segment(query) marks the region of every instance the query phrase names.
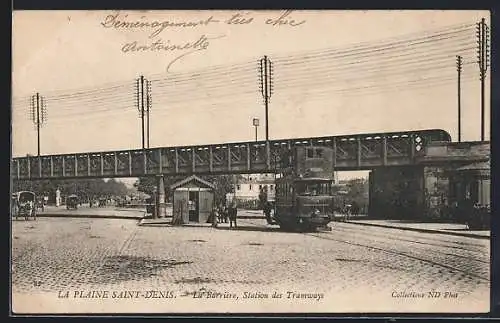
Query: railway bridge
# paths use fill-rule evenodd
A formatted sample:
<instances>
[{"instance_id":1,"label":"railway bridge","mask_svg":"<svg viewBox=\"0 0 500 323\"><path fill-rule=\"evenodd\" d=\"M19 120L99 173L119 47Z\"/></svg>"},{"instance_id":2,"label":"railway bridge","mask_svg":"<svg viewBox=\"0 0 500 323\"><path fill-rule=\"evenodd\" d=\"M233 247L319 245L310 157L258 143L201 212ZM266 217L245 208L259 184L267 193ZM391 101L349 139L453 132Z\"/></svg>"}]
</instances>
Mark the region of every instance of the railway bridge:
<instances>
[{"instance_id":1,"label":"railway bridge","mask_svg":"<svg viewBox=\"0 0 500 323\"><path fill-rule=\"evenodd\" d=\"M370 170L370 215L377 217L385 217L391 213L428 214L436 211L431 210L437 199L446 204L451 203L449 188L452 181L454 170L471 163L489 161L490 155L490 142L476 142L454 143L446 131L438 129L425 130L360 134L229 143L128 150L77 153L53 155L31 156L13 158L11 165L11 179L16 180L68 179L156 176L160 200L164 200L163 176L174 176L259 173L273 173L279 171L282 153L296 146L325 146L333 148L333 168L337 171ZM489 192L489 177L481 179L479 187L483 187L482 192Z\"/></svg>"},{"instance_id":2,"label":"railway bridge","mask_svg":"<svg viewBox=\"0 0 500 323\"><path fill-rule=\"evenodd\" d=\"M422 130L418 131L381 133L289 139L265 141L241 142L205 145L153 148L147 149L94 152L20 157L12 159L11 176L15 180L133 177L164 175L238 174L245 173L272 173L279 169L282 152L296 146L313 145L333 147L334 152L333 165L335 170L363 170L386 166L414 165L425 152L425 146L433 142L451 142L450 134L442 130Z\"/></svg>"}]
</instances>

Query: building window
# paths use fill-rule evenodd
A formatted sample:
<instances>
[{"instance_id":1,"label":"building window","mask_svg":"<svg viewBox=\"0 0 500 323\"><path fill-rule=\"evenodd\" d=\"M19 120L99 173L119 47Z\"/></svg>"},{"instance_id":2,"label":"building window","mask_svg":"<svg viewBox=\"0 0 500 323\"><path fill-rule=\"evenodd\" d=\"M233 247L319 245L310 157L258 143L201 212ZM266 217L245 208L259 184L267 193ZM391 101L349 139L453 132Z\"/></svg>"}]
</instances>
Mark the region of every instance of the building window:
<instances>
[{"instance_id":1,"label":"building window","mask_svg":"<svg viewBox=\"0 0 500 323\"><path fill-rule=\"evenodd\" d=\"M249 184L249 190L252 191L252 184Z\"/></svg>"},{"instance_id":2,"label":"building window","mask_svg":"<svg viewBox=\"0 0 500 323\"><path fill-rule=\"evenodd\" d=\"M314 150L312 148L308 148L307 151L307 158L313 158L313 156Z\"/></svg>"},{"instance_id":3,"label":"building window","mask_svg":"<svg viewBox=\"0 0 500 323\"><path fill-rule=\"evenodd\" d=\"M237 186L237 190L241 190L241 187L238 183Z\"/></svg>"},{"instance_id":4,"label":"building window","mask_svg":"<svg viewBox=\"0 0 500 323\"><path fill-rule=\"evenodd\" d=\"M262 185L259 185L259 191L262 190Z\"/></svg>"},{"instance_id":5,"label":"building window","mask_svg":"<svg viewBox=\"0 0 500 323\"><path fill-rule=\"evenodd\" d=\"M270 185L270 190L272 191L274 189L274 185Z\"/></svg>"}]
</instances>

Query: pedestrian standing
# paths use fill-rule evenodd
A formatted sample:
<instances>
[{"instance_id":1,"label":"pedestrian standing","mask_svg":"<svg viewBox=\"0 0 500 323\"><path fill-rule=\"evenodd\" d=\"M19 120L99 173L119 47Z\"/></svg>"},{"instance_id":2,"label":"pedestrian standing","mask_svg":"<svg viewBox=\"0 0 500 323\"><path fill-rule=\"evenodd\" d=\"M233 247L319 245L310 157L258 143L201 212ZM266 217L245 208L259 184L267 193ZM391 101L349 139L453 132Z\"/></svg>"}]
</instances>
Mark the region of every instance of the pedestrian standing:
<instances>
[{"instance_id":1,"label":"pedestrian standing","mask_svg":"<svg viewBox=\"0 0 500 323\"><path fill-rule=\"evenodd\" d=\"M266 218L266 220L268 224L272 224L271 211L271 206L269 202L266 202L263 210Z\"/></svg>"},{"instance_id":2,"label":"pedestrian standing","mask_svg":"<svg viewBox=\"0 0 500 323\"><path fill-rule=\"evenodd\" d=\"M232 202L228 210L230 228L232 228L234 222L234 227L237 228L237 208L236 203Z\"/></svg>"},{"instance_id":3,"label":"pedestrian standing","mask_svg":"<svg viewBox=\"0 0 500 323\"><path fill-rule=\"evenodd\" d=\"M213 207L212 214L212 227L217 228L218 222L218 214L217 207L215 207L214 209Z\"/></svg>"}]
</instances>

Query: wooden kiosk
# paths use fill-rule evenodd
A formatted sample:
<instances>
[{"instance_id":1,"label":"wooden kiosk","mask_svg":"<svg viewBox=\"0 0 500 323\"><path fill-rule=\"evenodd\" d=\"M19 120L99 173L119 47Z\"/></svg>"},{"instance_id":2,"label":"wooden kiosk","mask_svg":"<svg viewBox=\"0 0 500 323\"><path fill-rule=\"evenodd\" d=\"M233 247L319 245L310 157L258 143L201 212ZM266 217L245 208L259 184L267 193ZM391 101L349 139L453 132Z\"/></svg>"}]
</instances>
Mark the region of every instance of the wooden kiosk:
<instances>
[{"instance_id":1,"label":"wooden kiosk","mask_svg":"<svg viewBox=\"0 0 500 323\"><path fill-rule=\"evenodd\" d=\"M203 223L207 223L213 208L214 192L215 186L212 184L194 175L183 180L173 184L170 188L173 193L173 218L172 223L178 225L186 224L190 222Z\"/></svg>"}]
</instances>

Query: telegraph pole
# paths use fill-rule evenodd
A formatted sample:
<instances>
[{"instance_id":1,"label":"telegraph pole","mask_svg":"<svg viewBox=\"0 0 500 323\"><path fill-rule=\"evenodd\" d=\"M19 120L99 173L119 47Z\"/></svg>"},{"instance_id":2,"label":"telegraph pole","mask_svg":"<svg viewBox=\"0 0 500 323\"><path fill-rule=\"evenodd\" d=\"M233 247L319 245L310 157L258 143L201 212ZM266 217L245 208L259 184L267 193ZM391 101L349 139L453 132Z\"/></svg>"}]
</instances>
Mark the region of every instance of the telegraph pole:
<instances>
[{"instance_id":1,"label":"telegraph pole","mask_svg":"<svg viewBox=\"0 0 500 323\"><path fill-rule=\"evenodd\" d=\"M136 81L136 85L137 93L136 91L137 101L137 107L139 112L139 116L141 119L141 129L142 149L146 148L145 147L145 129L144 131L145 123L145 119L144 121L145 113L144 91L144 78L142 74Z\"/></svg>"},{"instance_id":2,"label":"telegraph pole","mask_svg":"<svg viewBox=\"0 0 500 323\"><path fill-rule=\"evenodd\" d=\"M31 119L36 127L37 133L37 156L40 156L41 152L41 143L40 130L41 126L46 122L47 116L45 101L43 97L38 93L37 93L31 97L30 105Z\"/></svg>"},{"instance_id":3,"label":"telegraph pole","mask_svg":"<svg viewBox=\"0 0 500 323\"><path fill-rule=\"evenodd\" d=\"M150 149L150 111L152 103L151 96L151 81L147 80L146 81L146 118L147 124L146 128L147 138L147 142L146 147Z\"/></svg>"},{"instance_id":4,"label":"telegraph pole","mask_svg":"<svg viewBox=\"0 0 500 323\"><path fill-rule=\"evenodd\" d=\"M457 58L457 68L458 78L457 80L458 92L457 91L458 98L458 142L461 142L461 83L462 61L462 57L458 55Z\"/></svg>"},{"instance_id":5,"label":"telegraph pole","mask_svg":"<svg viewBox=\"0 0 500 323\"><path fill-rule=\"evenodd\" d=\"M265 122L266 142L269 141L269 130L268 115L269 101L273 93L273 65L270 59L265 55L260 61L259 67L260 75L260 89L264 100L265 110Z\"/></svg>"},{"instance_id":6,"label":"telegraph pole","mask_svg":"<svg viewBox=\"0 0 500 323\"><path fill-rule=\"evenodd\" d=\"M144 119L145 115L144 92L144 78L141 74L140 78L141 94L141 110L142 138L142 149L146 148L145 147L145 128L144 130L145 125L145 121Z\"/></svg>"},{"instance_id":7,"label":"telegraph pole","mask_svg":"<svg viewBox=\"0 0 500 323\"><path fill-rule=\"evenodd\" d=\"M481 21L476 24L476 31L478 47L478 62L480 75L481 87L481 141L484 141L485 137L485 81L487 72L489 65L489 58L490 53L489 44L489 27L485 22L485 18L482 18Z\"/></svg>"},{"instance_id":8,"label":"telegraph pole","mask_svg":"<svg viewBox=\"0 0 500 323\"><path fill-rule=\"evenodd\" d=\"M38 92L36 94L36 108L37 110L36 115L37 121L36 119L37 135L37 156L40 156L40 96Z\"/></svg>"},{"instance_id":9,"label":"telegraph pole","mask_svg":"<svg viewBox=\"0 0 500 323\"><path fill-rule=\"evenodd\" d=\"M265 121L266 143L266 165L267 169L271 170L271 150L269 142L269 121L268 114L269 100L273 93L273 64L267 56L264 56L260 61L259 67L260 73L260 89L264 100L265 110Z\"/></svg>"}]
</instances>

